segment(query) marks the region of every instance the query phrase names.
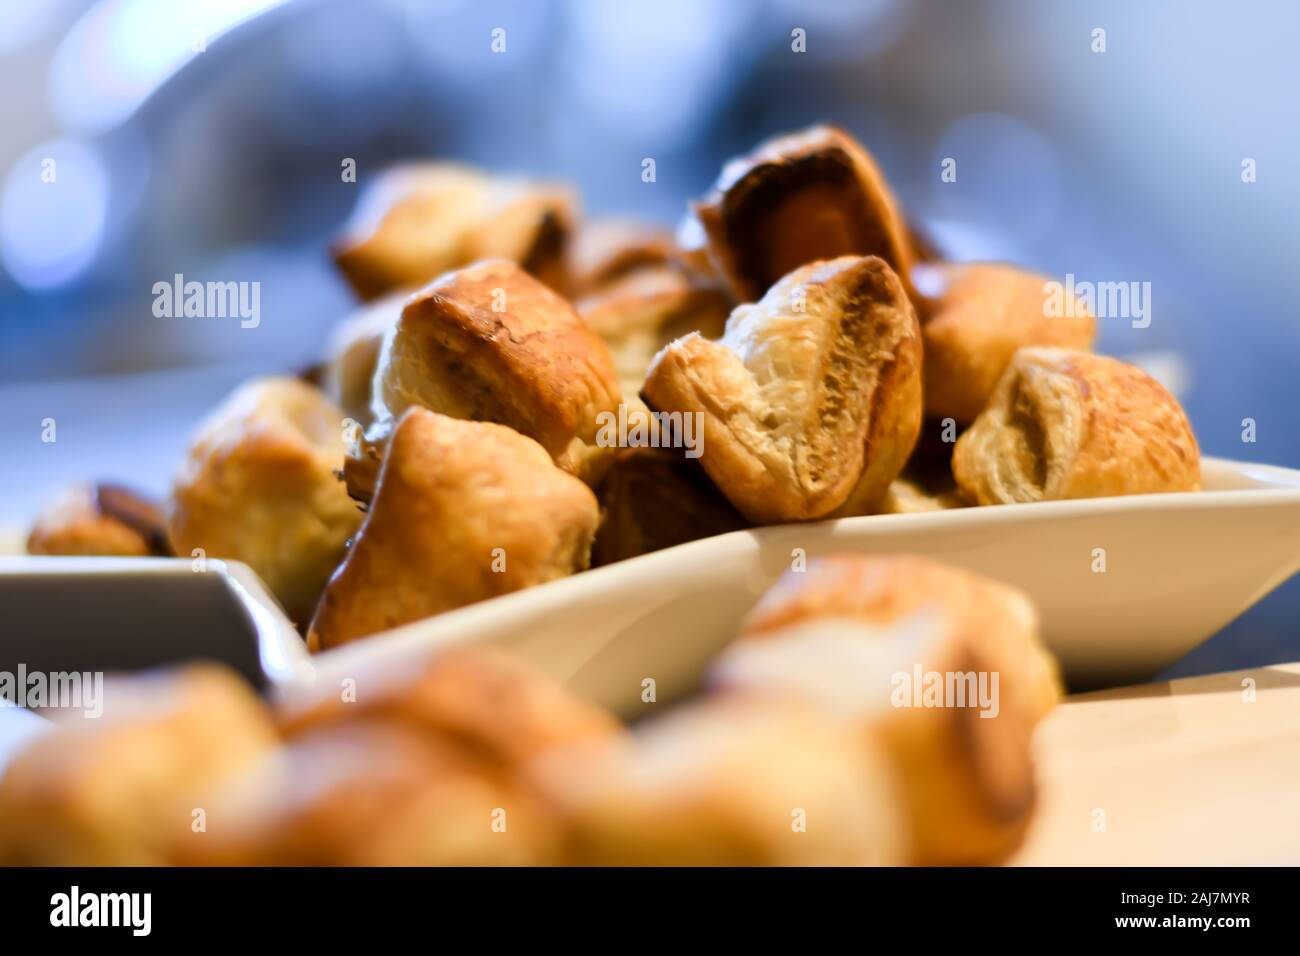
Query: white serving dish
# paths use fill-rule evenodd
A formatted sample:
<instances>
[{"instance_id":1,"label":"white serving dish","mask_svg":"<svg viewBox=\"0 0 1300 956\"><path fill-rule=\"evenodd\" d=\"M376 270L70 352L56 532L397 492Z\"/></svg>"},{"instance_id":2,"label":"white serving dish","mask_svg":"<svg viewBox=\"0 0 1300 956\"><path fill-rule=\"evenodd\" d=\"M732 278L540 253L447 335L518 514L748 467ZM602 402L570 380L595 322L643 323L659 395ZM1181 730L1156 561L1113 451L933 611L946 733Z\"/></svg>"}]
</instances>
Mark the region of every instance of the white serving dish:
<instances>
[{"instance_id":1,"label":"white serving dish","mask_svg":"<svg viewBox=\"0 0 1300 956\"><path fill-rule=\"evenodd\" d=\"M1203 492L1151 495L855 518L741 531L689 543L430 618L308 659L276 608L242 564L210 562L243 601L278 665L264 668L272 683L344 679L360 660L376 655L401 663L445 642L474 641L510 648L591 699L631 718L642 712L643 680L654 679L659 703L694 691L708 662L728 641L759 595L789 568L796 548L811 557L836 553L906 553L932 556L1014 584L1028 592L1040 609L1045 640L1058 657L1073 690L1142 682L1178 660L1300 569L1300 471L1207 458ZM7 575L69 571L124 575L191 574L188 561L0 558L0 571ZM1097 549L1105 551L1105 572L1094 571Z\"/></svg>"}]
</instances>

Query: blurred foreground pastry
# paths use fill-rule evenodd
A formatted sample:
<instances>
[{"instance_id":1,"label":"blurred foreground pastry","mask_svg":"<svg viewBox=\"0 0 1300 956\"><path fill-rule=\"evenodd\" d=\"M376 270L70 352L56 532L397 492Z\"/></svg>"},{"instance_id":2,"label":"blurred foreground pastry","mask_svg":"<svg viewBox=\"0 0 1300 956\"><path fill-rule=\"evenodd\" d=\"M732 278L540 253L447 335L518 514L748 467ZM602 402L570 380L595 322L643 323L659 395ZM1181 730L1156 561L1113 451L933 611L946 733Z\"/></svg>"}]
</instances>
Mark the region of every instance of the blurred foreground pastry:
<instances>
[{"instance_id":1,"label":"blurred foreground pastry","mask_svg":"<svg viewBox=\"0 0 1300 956\"><path fill-rule=\"evenodd\" d=\"M902 862L904 850L894 779L882 757L841 725L798 703L734 699L694 704L640 727L632 738L557 753L537 763L534 775L560 814L568 837L566 862L584 865L650 866L885 865Z\"/></svg>"},{"instance_id":2,"label":"blurred foreground pastry","mask_svg":"<svg viewBox=\"0 0 1300 956\"><path fill-rule=\"evenodd\" d=\"M999 861L1018 843L1029 821L1035 797L1031 741L1032 729L1056 702L1059 692L1055 663L1039 642L1036 614L1024 594L999 584L923 558L842 557L813 560L802 573L788 572L754 609L738 641L715 662L709 682L717 690L802 699L853 725L870 746L884 747L902 784L910 822L912 862L923 864L976 864Z\"/></svg>"},{"instance_id":3,"label":"blurred foreground pastry","mask_svg":"<svg viewBox=\"0 0 1300 956\"><path fill-rule=\"evenodd\" d=\"M107 484L83 485L67 489L39 516L26 541L27 553L34 555L61 556L113 556L130 557L169 556L171 552L163 510L157 502L122 486Z\"/></svg>"},{"instance_id":4,"label":"blurred foreground pastry","mask_svg":"<svg viewBox=\"0 0 1300 956\"><path fill-rule=\"evenodd\" d=\"M300 624L309 620L324 584L342 558L347 541L360 525L362 516L337 475L345 450L342 412L317 389L298 380L273 378L254 381L239 388L201 425L174 483L169 516L171 538L179 555L189 557L199 548L206 557L244 561L255 571L284 606L290 618Z\"/></svg>"},{"instance_id":5,"label":"blurred foreground pastry","mask_svg":"<svg viewBox=\"0 0 1300 956\"><path fill-rule=\"evenodd\" d=\"M913 449L921 420L920 335L914 310L894 272L878 257L845 257L805 266L782 278L757 304L737 306L728 320L724 337L715 343L693 333L668 345L653 359L641 395L654 411L702 414L704 442L700 461L719 490L751 521L763 523L811 519L832 514L860 514L876 509Z\"/></svg>"},{"instance_id":6,"label":"blurred foreground pastry","mask_svg":"<svg viewBox=\"0 0 1300 956\"><path fill-rule=\"evenodd\" d=\"M336 263L362 299L371 299L397 289L420 286L444 272L486 257L507 257L551 287L563 290L567 281L566 247L573 228L575 199L564 187L489 176L479 170L453 163L429 162L403 165L383 172L364 193L345 232L333 247Z\"/></svg>"},{"instance_id":7,"label":"blurred foreground pastry","mask_svg":"<svg viewBox=\"0 0 1300 956\"><path fill-rule=\"evenodd\" d=\"M453 646L425 660L398 660L359 654L312 685L288 688L278 706L278 721L288 741L284 750L254 773L215 794L207 832L185 837L174 849L181 862L235 865L516 865L552 863L557 859L562 834L556 818L522 773L525 763L553 749L613 739L622 734L622 726L607 713L572 696L549 679L503 652Z\"/></svg>"},{"instance_id":8,"label":"blurred foreground pastry","mask_svg":"<svg viewBox=\"0 0 1300 956\"><path fill-rule=\"evenodd\" d=\"M1056 348L1029 348L1018 351L999 383L987 408L957 442L952 469L963 495L981 505L1194 490L1200 488L1200 456L1197 442L1181 405L1158 382L1142 370L1112 358Z\"/></svg>"},{"instance_id":9,"label":"blurred foreground pastry","mask_svg":"<svg viewBox=\"0 0 1300 956\"><path fill-rule=\"evenodd\" d=\"M760 145L750 155L730 161L724 168L710 195L694 208L707 235L710 254L739 302L754 302L782 277L807 263L848 255L880 257L897 273L907 294L912 294L909 273L913 258L907 227L880 170L863 147L844 132L828 126L816 126L803 131L776 137Z\"/></svg>"},{"instance_id":10,"label":"blurred foreground pastry","mask_svg":"<svg viewBox=\"0 0 1300 956\"><path fill-rule=\"evenodd\" d=\"M1048 345L1088 351L1095 335L1095 320L1082 302L1076 301L1056 315L1048 306L1047 277L999 264L981 263L965 265L935 264L918 269L914 277L920 290L927 296L922 324L926 414L934 418L950 418L967 425L984 409L998 381L1019 347Z\"/></svg>"},{"instance_id":11,"label":"blurred foreground pastry","mask_svg":"<svg viewBox=\"0 0 1300 956\"><path fill-rule=\"evenodd\" d=\"M388 437L404 410L418 406L457 418L504 424L540 443L560 467L580 476L592 476L607 451L595 445L602 412L616 413L620 395L614 368L605 345L564 300L509 261L492 259L446 275L409 298L395 327L385 339L374 384L374 421L344 467L350 492L361 499L369 498Z\"/></svg>"},{"instance_id":12,"label":"blurred foreground pastry","mask_svg":"<svg viewBox=\"0 0 1300 956\"><path fill-rule=\"evenodd\" d=\"M109 680L103 687L104 716L87 720L79 711L61 715L58 729L38 738L10 764L0 781L0 865L156 865L165 862L170 843L192 830L208 789L253 771L277 743L271 718L250 688L231 672L197 664L183 670L137 678Z\"/></svg>"},{"instance_id":13,"label":"blurred foreground pastry","mask_svg":"<svg viewBox=\"0 0 1300 956\"><path fill-rule=\"evenodd\" d=\"M558 578L586 567L598 515L596 498L585 484L555 466L541 445L503 425L456 419L414 406L402 417L391 437L367 518L344 561L328 585L310 629L309 642L313 649L325 649L447 610Z\"/></svg>"}]
</instances>

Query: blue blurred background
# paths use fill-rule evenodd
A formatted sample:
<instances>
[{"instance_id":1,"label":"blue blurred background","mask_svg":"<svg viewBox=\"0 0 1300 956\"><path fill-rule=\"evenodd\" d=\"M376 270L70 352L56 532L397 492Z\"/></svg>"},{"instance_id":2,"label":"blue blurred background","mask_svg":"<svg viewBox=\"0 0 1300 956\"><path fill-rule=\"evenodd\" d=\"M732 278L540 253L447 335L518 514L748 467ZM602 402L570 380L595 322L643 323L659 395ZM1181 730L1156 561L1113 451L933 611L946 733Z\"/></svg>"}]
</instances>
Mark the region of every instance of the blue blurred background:
<instances>
[{"instance_id":1,"label":"blue blurred background","mask_svg":"<svg viewBox=\"0 0 1300 956\"><path fill-rule=\"evenodd\" d=\"M1300 286L1294 274L1300 201L1300 60L1294 49L1300 6L1283 0L1100 2L845 0L625 0L3 0L0 4L0 72L5 108L0 159L0 440L18 466L4 469L2 521L22 521L54 484L70 477L122 477L161 491L193 419L249 370L299 366L317 357L325 331L353 305L324 250L371 174L396 159L433 154L575 182L590 213L636 216L672 224L714 178L723 160L771 133L829 120L857 133L877 156L906 207L953 259L1007 258L1061 278L1151 283L1152 324L1143 330L1120 318L1102 322L1101 349L1144 362L1182 395L1206 453L1300 467ZM1300 658L1300 586L1292 583L1179 666L1186 673ZM260 326L154 318L152 286L181 272L188 278L261 281ZM60 451L39 444L39 419L59 419ZM342 159L356 159L359 183L341 181ZM942 160L957 159L957 182L940 181ZM641 182L642 159L656 159L657 181ZM1242 442L1242 419L1257 421L1257 441ZM791 49L795 29L806 32L806 53ZM505 52L491 51L495 28L505 30ZM1257 181L1243 182L1243 160L1253 160ZM52 158L57 181L41 177Z\"/></svg>"}]
</instances>

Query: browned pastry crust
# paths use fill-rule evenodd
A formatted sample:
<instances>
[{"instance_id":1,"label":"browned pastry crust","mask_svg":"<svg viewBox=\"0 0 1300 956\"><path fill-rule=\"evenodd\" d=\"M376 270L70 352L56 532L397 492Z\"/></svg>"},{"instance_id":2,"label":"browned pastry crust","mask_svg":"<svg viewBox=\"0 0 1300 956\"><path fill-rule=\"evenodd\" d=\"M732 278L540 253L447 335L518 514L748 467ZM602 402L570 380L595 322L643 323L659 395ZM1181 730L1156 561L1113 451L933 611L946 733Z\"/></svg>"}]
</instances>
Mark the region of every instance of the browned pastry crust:
<instances>
[{"instance_id":1,"label":"browned pastry crust","mask_svg":"<svg viewBox=\"0 0 1300 956\"><path fill-rule=\"evenodd\" d=\"M404 305L412 294L411 290L401 290L387 295L362 307L339 323L332 332L325 350L326 360L321 377L321 386L339 406L345 416L355 421L363 429L372 422L372 386L384 337L397 323Z\"/></svg>"},{"instance_id":2,"label":"browned pastry crust","mask_svg":"<svg viewBox=\"0 0 1300 956\"><path fill-rule=\"evenodd\" d=\"M598 291L578 300L574 305L581 316L606 344L614 361L621 389L625 395L635 395L644 380L651 360L658 351L673 340L693 332L712 339L722 335L731 308L727 298L716 288L703 283L676 265L665 264L634 269L608 282Z\"/></svg>"},{"instance_id":3,"label":"browned pastry crust","mask_svg":"<svg viewBox=\"0 0 1300 956\"><path fill-rule=\"evenodd\" d=\"M983 263L966 265L936 264L916 270L915 280L929 295L923 318L925 413L934 418L950 417L967 425L983 410L1016 350L1028 346L1054 346L1083 350L1090 350L1095 334L1095 320L1080 301L1067 315L1047 315L1045 286L1050 279L1006 265Z\"/></svg>"},{"instance_id":4,"label":"browned pastry crust","mask_svg":"<svg viewBox=\"0 0 1300 956\"><path fill-rule=\"evenodd\" d=\"M568 837L565 862L582 865L648 866L665 865L883 865L901 862L903 850L895 785L884 759L844 726L797 702L732 698L694 704L638 727L634 738L556 752L534 764L533 777L559 813Z\"/></svg>"},{"instance_id":5,"label":"browned pastry crust","mask_svg":"<svg viewBox=\"0 0 1300 956\"><path fill-rule=\"evenodd\" d=\"M601 521L592 550L592 566L599 566L695 540L751 526L714 486L697 462L687 460L679 449L644 447L623 449L615 456L597 491L602 510Z\"/></svg>"},{"instance_id":6,"label":"browned pastry crust","mask_svg":"<svg viewBox=\"0 0 1300 956\"><path fill-rule=\"evenodd\" d=\"M362 718L399 724L424 734L450 739L503 766L514 767L551 748L621 735L623 727L609 713L574 696L524 662L504 652L482 647L455 646L438 650L428 660L412 661L356 653L345 668L335 668L333 674L347 672L348 688L332 682L285 690L277 707L279 727L290 739L308 731Z\"/></svg>"},{"instance_id":7,"label":"browned pastry crust","mask_svg":"<svg viewBox=\"0 0 1300 956\"><path fill-rule=\"evenodd\" d=\"M672 236L668 231L656 226L622 219L603 219L584 222L577 230L569 249L571 282L570 290L575 297L587 295L638 270L670 264L677 255Z\"/></svg>"},{"instance_id":8,"label":"browned pastry crust","mask_svg":"<svg viewBox=\"0 0 1300 956\"><path fill-rule=\"evenodd\" d=\"M618 412L619 390L613 363L604 344L563 299L507 260L488 260L444 276L412 297L384 344L375 378L374 421L344 467L350 491L364 500L371 491L384 444L403 411L420 406L452 417L505 424L540 443L560 467L582 477L594 477L606 450L596 447L600 412Z\"/></svg>"},{"instance_id":9,"label":"browned pastry crust","mask_svg":"<svg viewBox=\"0 0 1300 956\"><path fill-rule=\"evenodd\" d=\"M702 464L719 489L751 522L768 523L868 512L877 506L913 448L921 418L920 335L913 308L894 272L878 257L846 257L801 267L774 285L759 303L735 308L722 339L713 343L693 333L668 345L654 358L641 395L655 411L704 414Z\"/></svg>"},{"instance_id":10,"label":"browned pastry crust","mask_svg":"<svg viewBox=\"0 0 1300 956\"><path fill-rule=\"evenodd\" d=\"M458 420L414 406L401 418L389 444L370 511L343 564L330 581L310 628L309 643L313 649L324 649L473 602L561 577L586 567L598 512L595 496L585 484L555 467L545 450L534 441L502 425Z\"/></svg>"},{"instance_id":11,"label":"browned pastry crust","mask_svg":"<svg viewBox=\"0 0 1300 956\"><path fill-rule=\"evenodd\" d=\"M79 713L67 714L57 729L38 738L16 757L0 780L0 865L156 865L165 860L168 845L182 832L190 832L205 790L251 771L274 748L277 739L268 713L249 687L231 673L208 665L195 665L172 674L108 681L103 688L104 716L88 720Z\"/></svg>"},{"instance_id":12,"label":"browned pastry crust","mask_svg":"<svg viewBox=\"0 0 1300 956\"><path fill-rule=\"evenodd\" d=\"M169 849L173 861L185 865L318 866L531 865L548 862L556 855L557 832L537 798L479 755L451 740L420 734L405 725L361 718L303 733L250 774L208 794L210 824L205 832L181 834Z\"/></svg>"},{"instance_id":13,"label":"browned pastry crust","mask_svg":"<svg viewBox=\"0 0 1300 956\"><path fill-rule=\"evenodd\" d=\"M984 412L958 441L953 458L954 477L965 497L981 505L1194 490L1200 488L1200 458L1198 445L1184 411L1174 397L1144 371L1113 358L1056 348L1028 348L1017 351Z\"/></svg>"},{"instance_id":14,"label":"browned pastry crust","mask_svg":"<svg viewBox=\"0 0 1300 956\"><path fill-rule=\"evenodd\" d=\"M346 543L359 526L362 517L337 475L345 450L342 412L317 389L295 379L263 379L246 384L229 397L200 427L174 483L169 518L171 539L179 555L187 557L200 548L206 557L245 561L254 569L296 622L308 620L325 583L343 556Z\"/></svg>"},{"instance_id":15,"label":"browned pastry crust","mask_svg":"<svg viewBox=\"0 0 1300 956\"><path fill-rule=\"evenodd\" d=\"M119 485L101 483L93 486L76 486L67 490L40 515L28 536L26 547L29 554L61 556L121 556L125 557L166 556L171 554L164 515L158 503L137 492Z\"/></svg>"},{"instance_id":16,"label":"browned pastry crust","mask_svg":"<svg viewBox=\"0 0 1300 956\"><path fill-rule=\"evenodd\" d=\"M694 208L708 236L711 256L739 302L757 301L780 278L806 263L849 255L881 257L897 273L909 295L912 253L906 225L880 170L865 149L843 131L827 126L816 126L800 132L780 136L763 143L750 155L730 161L724 168L710 195Z\"/></svg>"},{"instance_id":17,"label":"browned pastry crust","mask_svg":"<svg viewBox=\"0 0 1300 956\"><path fill-rule=\"evenodd\" d=\"M1005 856L1020 840L1033 809L1035 791L1030 738L1034 726L1053 706L1060 693L1054 662L1038 641L1036 613L1023 594L1003 585L925 559L842 556L814 561L801 573L788 572L751 613L739 641L716 662L710 681L715 688L765 694L789 694L815 701L856 724L871 743L883 745L891 755L905 791L911 819L913 861L922 864L970 864L992 862ZM998 682L988 709L946 700L946 706L914 706L913 688L901 678L932 674L984 676L986 691L996 673Z\"/></svg>"},{"instance_id":18,"label":"browned pastry crust","mask_svg":"<svg viewBox=\"0 0 1300 956\"><path fill-rule=\"evenodd\" d=\"M567 283L567 243L572 232L576 204L571 192L561 187L495 178L463 165L435 162L400 166L385 172L363 196L351 222L332 248L336 262L361 299L372 299L396 289L419 286L446 271L486 257L508 257L553 288L563 289Z\"/></svg>"}]
</instances>

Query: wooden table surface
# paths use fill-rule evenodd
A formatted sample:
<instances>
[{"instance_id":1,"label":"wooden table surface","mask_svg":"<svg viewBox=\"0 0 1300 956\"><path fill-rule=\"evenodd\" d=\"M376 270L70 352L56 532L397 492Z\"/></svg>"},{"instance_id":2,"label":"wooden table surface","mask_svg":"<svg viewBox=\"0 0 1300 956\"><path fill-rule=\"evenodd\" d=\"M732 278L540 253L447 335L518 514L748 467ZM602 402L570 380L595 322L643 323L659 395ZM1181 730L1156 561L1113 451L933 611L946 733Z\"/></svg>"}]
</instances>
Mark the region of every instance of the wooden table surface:
<instances>
[{"instance_id":1,"label":"wooden table surface","mask_svg":"<svg viewBox=\"0 0 1300 956\"><path fill-rule=\"evenodd\" d=\"M1297 663L1092 693L1070 698L1041 725L1035 742L1039 757L1040 805L1024 846L1011 863L1033 865L1300 865L1300 667Z\"/></svg>"}]
</instances>

